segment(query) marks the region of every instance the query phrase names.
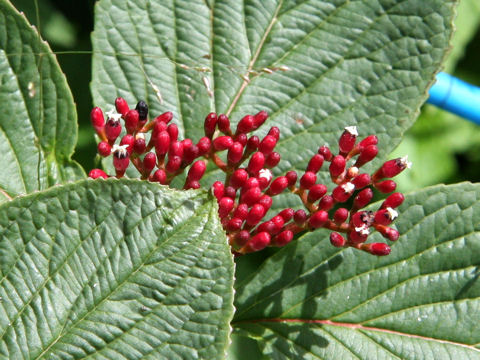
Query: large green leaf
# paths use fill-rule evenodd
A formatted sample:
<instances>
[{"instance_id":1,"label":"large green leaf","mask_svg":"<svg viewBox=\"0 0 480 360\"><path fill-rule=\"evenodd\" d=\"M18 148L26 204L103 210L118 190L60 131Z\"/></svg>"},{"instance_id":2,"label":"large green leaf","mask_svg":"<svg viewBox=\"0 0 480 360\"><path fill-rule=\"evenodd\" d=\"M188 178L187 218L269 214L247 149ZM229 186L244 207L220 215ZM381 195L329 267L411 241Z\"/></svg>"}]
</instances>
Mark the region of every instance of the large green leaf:
<instances>
[{"instance_id":1,"label":"large green leaf","mask_svg":"<svg viewBox=\"0 0 480 360\"><path fill-rule=\"evenodd\" d=\"M183 134L196 140L201 136L204 116L211 111L226 112L236 123L243 115L265 109L272 115L267 124L279 126L283 133L278 148L284 159L279 169L304 168L310 155L321 145L328 143L334 145L344 126L359 124L362 136L374 131L380 138L381 154L376 165L399 141L402 134L412 123L419 107L426 98L426 89L439 67L451 35L455 0L312 0L306 1L266 0L178 0L158 1L136 0L102 0L97 3L95 19L92 91L96 105L109 109L119 94L132 103L139 99L145 99L154 114L169 110L173 112ZM159 88L163 102L159 100L155 87ZM210 93L203 80L208 81Z\"/></svg>"},{"instance_id":2,"label":"large green leaf","mask_svg":"<svg viewBox=\"0 0 480 360\"><path fill-rule=\"evenodd\" d=\"M0 0L0 101L2 108L0 115L0 189L0 203L17 195L47 188L52 185L83 176L83 172L78 165L70 160L76 142L77 134L76 113L72 97L65 78L60 69L55 57L46 43L41 40L36 30L29 25L24 16L17 12L7 0Z\"/></svg>"},{"instance_id":3,"label":"large green leaf","mask_svg":"<svg viewBox=\"0 0 480 360\"><path fill-rule=\"evenodd\" d=\"M401 235L389 256L379 258L351 249L339 250L330 246L326 232L319 231L303 237L283 249L265 261L257 271L248 275L241 272L242 262L238 264L240 277L236 285L236 312L233 327L243 334L258 340L268 359L480 359L480 287L478 267L480 263L480 185L463 183L455 186L437 186L408 195L400 210L400 216L395 224ZM371 241L381 241L381 235L374 233Z\"/></svg>"},{"instance_id":4,"label":"large green leaf","mask_svg":"<svg viewBox=\"0 0 480 360\"><path fill-rule=\"evenodd\" d=\"M0 358L5 359L169 359L219 359L224 357L230 329L229 323L233 314L233 260L218 218L216 202L206 192L192 191L177 192L151 183L113 179L106 181L89 180L61 186L13 200L0 206Z\"/></svg>"}]
</instances>

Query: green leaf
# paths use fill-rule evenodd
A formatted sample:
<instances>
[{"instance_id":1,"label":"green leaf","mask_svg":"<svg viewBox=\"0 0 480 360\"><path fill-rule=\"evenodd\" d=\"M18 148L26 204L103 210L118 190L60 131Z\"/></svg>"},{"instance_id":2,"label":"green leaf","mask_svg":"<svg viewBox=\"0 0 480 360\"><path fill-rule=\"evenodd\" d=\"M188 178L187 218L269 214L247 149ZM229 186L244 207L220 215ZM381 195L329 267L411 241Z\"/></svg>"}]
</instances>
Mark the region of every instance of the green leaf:
<instances>
[{"instance_id":1,"label":"green leaf","mask_svg":"<svg viewBox=\"0 0 480 360\"><path fill-rule=\"evenodd\" d=\"M17 195L47 188L52 185L85 176L78 164L70 160L76 142L77 134L76 113L71 93L55 57L46 43L42 41L35 29L30 26L24 16L16 11L8 1L0 0L0 103L3 104L0 114L0 188L0 203Z\"/></svg>"},{"instance_id":2,"label":"green leaf","mask_svg":"<svg viewBox=\"0 0 480 360\"><path fill-rule=\"evenodd\" d=\"M216 202L206 192L194 191L179 192L150 183L136 181L111 179L106 181L89 180L61 186L13 200L0 206L0 357L11 359L82 359L87 357L98 359L224 359L230 330L229 323L233 315L233 260L218 218Z\"/></svg>"},{"instance_id":3,"label":"green leaf","mask_svg":"<svg viewBox=\"0 0 480 360\"><path fill-rule=\"evenodd\" d=\"M202 135L203 119L210 111L227 113L235 124L245 114L267 109L271 116L263 130L273 125L279 126L283 133L277 149L284 158L278 171L304 168L310 156L324 143L335 144L344 126L358 124L361 135L376 134L380 139L381 155L375 165L399 143L401 135L412 123L420 106L426 98L426 91L441 63L451 35L455 0L366 0L358 1L336 0L285 1L279 0L220 0L215 2L200 0L153 1L137 0L102 0L97 3L95 19L92 93L96 104L107 109L112 107L116 96L123 96L131 103L144 98L152 110L152 116L165 111L172 111L183 135L196 141ZM214 174L206 181L213 182Z\"/></svg>"},{"instance_id":4,"label":"green leaf","mask_svg":"<svg viewBox=\"0 0 480 360\"><path fill-rule=\"evenodd\" d=\"M256 272L240 277L236 284L236 314L232 325L239 333L257 339L268 359L453 359L480 359L480 287L478 266L480 257L480 184L463 183L452 186L437 186L408 195L399 211L400 215L395 224L401 235L400 239L392 245L392 252L389 256L378 258L354 249L336 249L329 244L327 231L318 231L302 237L266 260ZM373 233L371 241L383 241L379 233ZM238 265L241 275L242 261Z\"/></svg>"}]
</instances>

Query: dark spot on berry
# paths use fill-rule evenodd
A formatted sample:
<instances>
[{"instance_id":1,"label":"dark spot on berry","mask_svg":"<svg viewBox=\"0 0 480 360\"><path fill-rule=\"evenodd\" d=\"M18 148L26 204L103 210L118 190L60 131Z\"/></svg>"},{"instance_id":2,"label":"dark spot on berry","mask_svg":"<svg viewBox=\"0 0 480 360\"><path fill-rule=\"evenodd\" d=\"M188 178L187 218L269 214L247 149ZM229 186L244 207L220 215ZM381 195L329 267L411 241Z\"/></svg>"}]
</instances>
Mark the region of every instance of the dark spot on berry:
<instances>
[{"instance_id":1,"label":"dark spot on berry","mask_svg":"<svg viewBox=\"0 0 480 360\"><path fill-rule=\"evenodd\" d=\"M138 102L135 109L136 109L139 115L139 120L143 121L147 119L148 113L148 106L145 101L142 100Z\"/></svg>"}]
</instances>

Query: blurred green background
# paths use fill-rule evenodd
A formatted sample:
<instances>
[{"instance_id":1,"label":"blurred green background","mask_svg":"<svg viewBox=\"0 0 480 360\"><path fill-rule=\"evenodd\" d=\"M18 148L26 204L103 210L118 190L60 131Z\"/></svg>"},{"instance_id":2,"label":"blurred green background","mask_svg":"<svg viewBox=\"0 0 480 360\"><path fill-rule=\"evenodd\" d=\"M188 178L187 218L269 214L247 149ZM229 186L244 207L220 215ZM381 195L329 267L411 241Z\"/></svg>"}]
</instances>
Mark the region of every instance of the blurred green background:
<instances>
[{"instance_id":1,"label":"blurred green background","mask_svg":"<svg viewBox=\"0 0 480 360\"><path fill-rule=\"evenodd\" d=\"M11 0L14 6L25 13L30 22L36 25L45 40L47 40L54 51L71 87L77 107L79 122L79 141L74 158L81 163L87 172L93 167L96 149L93 133L89 125L89 113L95 103L91 98L89 86L91 77L91 50L90 35L93 28L93 20L94 0L71 1L59 0ZM398 177L399 190L408 191L439 183L453 183L466 180L480 182L480 127L436 108L427 105L422 108L420 116L415 125L409 130L401 144L394 152L393 156L401 156L408 154L413 164L412 169ZM480 62L480 0L461 0L456 21L457 31L452 43L452 49L445 65L445 71L473 84L480 86L480 72L478 66Z\"/></svg>"}]
</instances>

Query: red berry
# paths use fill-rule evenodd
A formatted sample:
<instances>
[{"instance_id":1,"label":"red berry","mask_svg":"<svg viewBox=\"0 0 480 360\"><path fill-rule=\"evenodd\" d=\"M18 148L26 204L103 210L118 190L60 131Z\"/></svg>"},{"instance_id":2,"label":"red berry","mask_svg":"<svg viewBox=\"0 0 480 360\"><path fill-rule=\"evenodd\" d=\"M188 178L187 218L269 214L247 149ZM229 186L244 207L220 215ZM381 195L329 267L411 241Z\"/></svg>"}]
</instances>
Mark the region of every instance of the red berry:
<instances>
[{"instance_id":1,"label":"red berry","mask_svg":"<svg viewBox=\"0 0 480 360\"><path fill-rule=\"evenodd\" d=\"M348 126L350 127L346 127L339 140L339 151L341 155L346 155L354 148L356 140L356 138L358 134L357 130L355 126Z\"/></svg>"},{"instance_id":2,"label":"red berry","mask_svg":"<svg viewBox=\"0 0 480 360\"><path fill-rule=\"evenodd\" d=\"M232 133L230 127L230 122L228 118L225 114L220 114L218 117L217 125L218 125L219 130L223 133L227 135L231 135Z\"/></svg>"},{"instance_id":3,"label":"red berry","mask_svg":"<svg viewBox=\"0 0 480 360\"><path fill-rule=\"evenodd\" d=\"M178 126L175 124L171 124L167 126L167 131L170 137L171 141L177 141L178 139L178 132L179 134Z\"/></svg>"},{"instance_id":4,"label":"red berry","mask_svg":"<svg viewBox=\"0 0 480 360\"><path fill-rule=\"evenodd\" d=\"M273 152L269 154L265 160L265 166L268 168L273 168L279 164L281 158L280 154L276 152Z\"/></svg>"},{"instance_id":5,"label":"red berry","mask_svg":"<svg viewBox=\"0 0 480 360\"><path fill-rule=\"evenodd\" d=\"M193 143L191 139L188 138L183 140L182 139L181 143L183 147L184 150L194 145L193 144Z\"/></svg>"},{"instance_id":6,"label":"red berry","mask_svg":"<svg viewBox=\"0 0 480 360\"><path fill-rule=\"evenodd\" d=\"M167 163L165 167L165 169L167 172L168 173L175 173L180 167L182 162L182 158L178 156L169 156L168 162Z\"/></svg>"},{"instance_id":7,"label":"red berry","mask_svg":"<svg viewBox=\"0 0 480 360\"><path fill-rule=\"evenodd\" d=\"M137 154L141 154L145 152L146 148L146 143L144 138L137 135L137 136L135 139L133 146L133 151Z\"/></svg>"},{"instance_id":8,"label":"red berry","mask_svg":"<svg viewBox=\"0 0 480 360\"><path fill-rule=\"evenodd\" d=\"M255 135L254 135L249 138L248 137L247 146L247 152L251 153L257 150L260 143L260 139Z\"/></svg>"},{"instance_id":9,"label":"red berry","mask_svg":"<svg viewBox=\"0 0 480 360\"><path fill-rule=\"evenodd\" d=\"M223 197L224 191L224 185L221 181L217 181L213 183L212 187L214 196L219 200Z\"/></svg>"},{"instance_id":10,"label":"red berry","mask_svg":"<svg viewBox=\"0 0 480 360\"><path fill-rule=\"evenodd\" d=\"M269 245L271 240L271 236L266 232L260 232L250 239L245 246L249 251L259 251L263 249Z\"/></svg>"},{"instance_id":11,"label":"red berry","mask_svg":"<svg viewBox=\"0 0 480 360\"><path fill-rule=\"evenodd\" d=\"M169 111L166 112L156 117L155 120L156 123L161 122L168 124L173 118L173 113Z\"/></svg>"},{"instance_id":12,"label":"red berry","mask_svg":"<svg viewBox=\"0 0 480 360\"><path fill-rule=\"evenodd\" d=\"M367 240L369 233L369 229L367 226L363 225L363 226L355 228L355 229L351 231L348 235L349 241L354 244L359 244L364 242Z\"/></svg>"},{"instance_id":13,"label":"red berry","mask_svg":"<svg viewBox=\"0 0 480 360\"><path fill-rule=\"evenodd\" d=\"M363 188L371 183L371 180L370 175L369 175L365 173L364 174L360 174L358 175L350 181L354 184L356 190Z\"/></svg>"},{"instance_id":14,"label":"red berry","mask_svg":"<svg viewBox=\"0 0 480 360\"><path fill-rule=\"evenodd\" d=\"M199 181L202 177L204 174L206 169L206 165L204 161L199 160L194 163L193 164L190 168L188 172L187 178L188 180Z\"/></svg>"},{"instance_id":15,"label":"red berry","mask_svg":"<svg viewBox=\"0 0 480 360\"><path fill-rule=\"evenodd\" d=\"M270 208L273 202L272 198L271 197L267 195L263 195L257 203L263 206L266 212L267 211L270 209Z\"/></svg>"},{"instance_id":16,"label":"red berry","mask_svg":"<svg viewBox=\"0 0 480 360\"><path fill-rule=\"evenodd\" d=\"M240 204L239 204L235 210L233 216L240 219L245 220L248 214L248 205L244 203Z\"/></svg>"},{"instance_id":17,"label":"red berry","mask_svg":"<svg viewBox=\"0 0 480 360\"><path fill-rule=\"evenodd\" d=\"M262 190L266 189L269 185L273 177L273 176L270 170L266 169L263 169L259 171L258 177L259 185Z\"/></svg>"},{"instance_id":18,"label":"red berry","mask_svg":"<svg viewBox=\"0 0 480 360\"><path fill-rule=\"evenodd\" d=\"M242 188L242 190L246 191L247 190L254 187L259 187L260 185L258 180L256 177L252 177L247 180Z\"/></svg>"},{"instance_id":19,"label":"red berry","mask_svg":"<svg viewBox=\"0 0 480 360\"><path fill-rule=\"evenodd\" d=\"M328 220L328 214L326 211L320 210L311 215L308 221L308 222L310 226L311 227L315 229L320 227L324 225Z\"/></svg>"},{"instance_id":20,"label":"red berry","mask_svg":"<svg viewBox=\"0 0 480 360\"><path fill-rule=\"evenodd\" d=\"M241 229L243 223L243 219L238 218L234 217L228 222L226 226L226 230L232 232L240 230L240 227Z\"/></svg>"},{"instance_id":21,"label":"red berry","mask_svg":"<svg viewBox=\"0 0 480 360\"><path fill-rule=\"evenodd\" d=\"M288 181L288 186L290 187L295 185L297 180L297 173L294 171L288 171L285 175Z\"/></svg>"},{"instance_id":22,"label":"red berry","mask_svg":"<svg viewBox=\"0 0 480 360\"><path fill-rule=\"evenodd\" d=\"M111 153L111 147L108 142L104 141L102 141L98 144L97 149L100 156L105 157L109 156Z\"/></svg>"},{"instance_id":23,"label":"red berry","mask_svg":"<svg viewBox=\"0 0 480 360\"><path fill-rule=\"evenodd\" d=\"M92 125L97 133L99 133L103 130L105 123L103 112L99 107L94 107L91 112L90 116Z\"/></svg>"},{"instance_id":24,"label":"red berry","mask_svg":"<svg viewBox=\"0 0 480 360\"><path fill-rule=\"evenodd\" d=\"M170 136L167 131L163 131L159 133L155 142L155 149L156 153L159 158L165 155L168 151L170 147Z\"/></svg>"},{"instance_id":25,"label":"red berry","mask_svg":"<svg viewBox=\"0 0 480 360\"><path fill-rule=\"evenodd\" d=\"M262 193L260 188L258 187L255 187L248 189L241 197L240 203L246 203L249 207L253 205L259 201L263 194Z\"/></svg>"},{"instance_id":26,"label":"red berry","mask_svg":"<svg viewBox=\"0 0 480 360\"><path fill-rule=\"evenodd\" d=\"M324 184L315 184L317 185L313 185L309 190L307 198L308 202L312 203L318 200L325 195L328 189L327 188Z\"/></svg>"},{"instance_id":27,"label":"red berry","mask_svg":"<svg viewBox=\"0 0 480 360\"><path fill-rule=\"evenodd\" d=\"M236 133L236 135L244 133L247 133L255 129L255 120L253 116L251 115L247 115L241 119L237 126Z\"/></svg>"},{"instance_id":28,"label":"red berry","mask_svg":"<svg viewBox=\"0 0 480 360\"><path fill-rule=\"evenodd\" d=\"M256 231L257 233L262 232L266 232L272 235L275 229L275 225L273 221L272 220L268 220L268 221L262 223L257 227Z\"/></svg>"},{"instance_id":29,"label":"red berry","mask_svg":"<svg viewBox=\"0 0 480 360\"><path fill-rule=\"evenodd\" d=\"M304 189L309 189L314 185L315 185L317 178L316 174L312 172L305 172L305 174L301 177L300 182L300 187Z\"/></svg>"},{"instance_id":30,"label":"red berry","mask_svg":"<svg viewBox=\"0 0 480 360\"><path fill-rule=\"evenodd\" d=\"M139 122L139 115L137 111L135 110L129 110L125 115L125 126L128 133L133 133L136 129Z\"/></svg>"},{"instance_id":31,"label":"red berry","mask_svg":"<svg viewBox=\"0 0 480 360\"><path fill-rule=\"evenodd\" d=\"M235 137L235 141L236 141L242 144L243 148L244 147L247 145L248 139L246 134L241 134Z\"/></svg>"},{"instance_id":32,"label":"red berry","mask_svg":"<svg viewBox=\"0 0 480 360\"><path fill-rule=\"evenodd\" d=\"M381 192L384 193L389 193L395 191L396 187L396 185L395 181L391 180L385 180L374 184L375 188Z\"/></svg>"},{"instance_id":33,"label":"red berry","mask_svg":"<svg viewBox=\"0 0 480 360\"><path fill-rule=\"evenodd\" d=\"M128 134L124 136L123 136L121 140L120 145L127 145L127 147L126 149L129 155L133 152L133 148L135 140L133 136L134 135Z\"/></svg>"},{"instance_id":34,"label":"red berry","mask_svg":"<svg viewBox=\"0 0 480 360\"><path fill-rule=\"evenodd\" d=\"M323 146L318 149L318 154L322 155L326 161L331 161L332 159L332 154L330 148L326 146Z\"/></svg>"},{"instance_id":35,"label":"red berry","mask_svg":"<svg viewBox=\"0 0 480 360\"><path fill-rule=\"evenodd\" d=\"M378 153L378 149L376 145L370 145L362 149L356 161L355 165L356 167L360 167L364 165L366 163L372 160L376 157Z\"/></svg>"},{"instance_id":36,"label":"red berry","mask_svg":"<svg viewBox=\"0 0 480 360\"><path fill-rule=\"evenodd\" d=\"M211 140L207 137L202 137L197 144L198 149L199 151L198 156L201 156L207 154L211 149Z\"/></svg>"},{"instance_id":37,"label":"red berry","mask_svg":"<svg viewBox=\"0 0 480 360\"><path fill-rule=\"evenodd\" d=\"M116 140L120 134L122 129L122 127L120 123L120 121L113 119L109 119L105 125L105 133L108 140L112 142Z\"/></svg>"},{"instance_id":38,"label":"red berry","mask_svg":"<svg viewBox=\"0 0 480 360\"><path fill-rule=\"evenodd\" d=\"M233 208L234 204L234 200L228 197L223 197L218 201L219 209L219 214L220 218L223 218L227 216Z\"/></svg>"},{"instance_id":39,"label":"red berry","mask_svg":"<svg viewBox=\"0 0 480 360\"><path fill-rule=\"evenodd\" d=\"M159 170L156 170L151 178L151 181L155 182L159 182L160 184L165 185L166 184L167 176L165 171L161 169L157 169Z\"/></svg>"},{"instance_id":40,"label":"red berry","mask_svg":"<svg viewBox=\"0 0 480 360\"><path fill-rule=\"evenodd\" d=\"M195 180L188 180L188 178L184 186L185 191L186 190L191 189L199 189L201 186L199 182Z\"/></svg>"},{"instance_id":41,"label":"red berry","mask_svg":"<svg viewBox=\"0 0 480 360\"><path fill-rule=\"evenodd\" d=\"M378 144L378 140L377 136L373 135L369 135L358 144L358 147L360 151L365 148L371 145L376 145Z\"/></svg>"},{"instance_id":42,"label":"red berry","mask_svg":"<svg viewBox=\"0 0 480 360\"><path fill-rule=\"evenodd\" d=\"M193 143L191 146L184 148L183 162L186 164L189 164L193 162L195 158L197 158L199 154L199 149L197 145L193 145Z\"/></svg>"},{"instance_id":43,"label":"red berry","mask_svg":"<svg viewBox=\"0 0 480 360\"><path fill-rule=\"evenodd\" d=\"M129 111L129 107L128 104L124 98L118 97L117 99L116 97L115 103L116 111L124 116Z\"/></svg>"},{"instance_id":44,"label":"red berry","mask_svg":"<svg viewBox=\"0 0 480 360\"><path fill-rule=\"evenodd\" d=\"M237 246L242 247L247 243L250 238L250 233L244 229L236 234L234 239Z\"/></svg>"},{"instance_id":45,"label":"red berry","mask_svg":"<svg viewBox=\"0 0 480 360\"><path fill-rule=\"evenodd\" d=\"M234 142L228 151L227 157L229 164L235 164L239 163L243 156L243 146L242 144L238 142Z\"/></svg>"},{"instance_id":46,"label":"red berry","mask_svg":"<svg viewBox=\"0 0 480 360\"><path fill-rule=\"evenodd\" d=\"M333 157L332 161L329 167L329 169L331 176L335 178L341 175L345 170L346 165L346 161L344 157L340 155L336 155L338 156Z\"/></svg>"},{"instance_id":47,"label":"red berry","mask_svg":"<svg viewBox=\"0 0 480 360\"><path fill-rule=\"evenodd\" d=\"M372 255L381 256L385 256L390 254L391 250L391 249L387 244L383 243L372 243L368 244L363 244L362 249L372 254Z\"/></svg>"},{"instance_id":48,"label":"red berry","mask_svg":"<svg viewBox=\"0 0 480 360\"><path fill-rule=\"evenodd\" d=\"M386 208L388 209L381 209L376 212L374 218L375 224L385 225L389 225L398 215L398 214L395 210L391 208Z\"/></svg>"},{"instance_id":49,"label":"red berry","mask_svg":"<svg viewBox=\"0 0 480 360\"><path fill-rule=\"evenodd\" d=\"M89 175L88 176L93 179L102 178L106 179L107 178L109 177L103 170L99 169L92 169L89 173Z\"/></svg>"},{"instance_id":50,"label":"red berry","mask_svg":"<svg viewBox=\"0 0 480 360\"><path fill-rule=\"evenodd\" d=\"M344 184L337 187L332 191L332 195L333 199L337 202L346 202L350 197L353 193L355 187L352 183L348 182Z\"/></svg>"},{"instance_id":51,"label":"red berry","mask_svg":"<svg viewBox=\"0 0 480 360\"><path fill-rule=\"evenodd\" d=\"M291 208L287 208L283 210L277 215L282 217L285 223L289 222L293 217L295 213L295 211Z\"/></svg>"},{"instance_id":52,"label":"red berry","mask_svg":"<svg viewBox=\"0 0 480 360\"><path fill-rule=\"evenodd\" d=\"M335 212L333 216L334 221L336 224L340 224L344 223L347 219L349 214L349 211L345 208L338 208Z\"/></svg>"},{"instance_id":53,"label":"red berry","mask_svg":"<svg viewBox=\"0 0 480 360\"><path fill-rule=\"evenodd\" d=\"M268 113L265 111L261 111L254 115L254 128L256 129L260 127L266 121L268 117Z\"/></svg>"},{"instance_id":54,"label":"red berry","mask_svg":"<svg viewBox=\"0 0 480 360\"><path fill-rule=\"evenodd\" d=\"M264 154L260 152L255 152L251 157L247 167L248 172L253 175L255 175L264 167L265 159Z\"/></svg>"},{"instance_id":55,"label":"red berry","mask_svg":"<svg viewBox=\"0 0 480 360\"><path fill-rule=\"evenodd\" d=\"M267 135L273 136L277 141L279 140L280 136L280 131L278 127L274 126L272 127L271 127Z\"/></svg>"},{"instance_id":56,"label":"red berry","mask_svg":"<svg viewBox=\"0 0 480 360\"><path fill-rule=\"evenodd\" d=\"M368 204L369 204L373 197L373 192L370 188L366 188L359 192L355 198L354 201L353 205L355 209L360 209L364 207Z\"/></svg>"},{"instance_id":57,"label":"red berry","mask_svg":"<svg viewBox=\"0 0 480 360\"><path fill-rule=\"evenodd\" d=\"M146 154L143 160L143 165L144 169L148 174L155 168L156 164L156 159L157 161L156 155L152 152L150 152Z\"/></svg>"},{"instance_id":58,"label":"red berry","mask_svg":"<svg viewBox=\"0 0 480 360\"><path fill-rule=\"evenodd\" d=\"M275 147L277 142L277 139L274 137L270 135L266 135L260 143L258 147L259 151L267 155L271 153Z\"/></svg>"},{"instance_id":59,"label":"red berry","mask_svg":"<svg viewBox=\"0 0 480 360\"><path fill-rule=\"evenodd\" d=\"M234 200L235 200L236 196L236 189L231 186L226 186L224 190L224 195L225 197L229 197Z\"/></svg>"},{"instance_id":60,"label":"red berry","mask_svg":"<svg viewBox=\"0 0 480 360\"><path fill-rule=\"evenodd\" d=\"M387 227L383 235L384 235L384 237L393 242L397 240L398 240L399 236L399 232L397 230L390 228Z\"/></svg>"},{"instance_id":61,"label":"red berry","mask_svg":"<svg viewBox=\"0 0 480 360\"><path fill-rule=\"evenodd\" d=\"M217 122L218 121L217 114L212 112L207 115L205 119L204 125L204 129L205 135L209 138L211 138L214 134Z\"/></svg>"},{"instance_id":62,"label":"red berry","mask_svg":"<svg viewBox=\"0 0 480 360\"><path fill-rule=\"evenodd\" d=\"M285 223L282 217L278 215L275 215L271 220L274 225L274 227L271 233L271 235L277 234L277 233L281 231Z\"/></svg>"},{"instance_id":63,"label":"red berry","mask_svg":"<svg viewBox=\"0 0 480 360\"><path fill-rule=\"evenodd\" d=\"M345 238L340 234L336 232L332 232L330 235L330 241L333 246L337 247L341 247L345 246L346 242Z\"/></svg>"},{"instance_id":64,"label":"red berry","mask_svg":"<svg viewBox=\"0 0 480 360\"><path fill-rule=\"evenodd\" d=\"M407 157L399 158L387 161L382 166L374 175L375 179L387 178L391 178L397 175L405 169L410 167L411 163L408 162Z\"/></svg>"},{"instance_id":65,"label":"red berry","mask_svg":"<svg viewBox=\"0 0 480 360\"><path fill-rule=\"evenodd\" d=\"M315 154L310 160L307 167L306 171L308 171L316 173L320 170L324 162L324 160L323 156L319 154Z\"/></svg>"},{"instance_id":66,"label":"red berry","mask_svg":"<svg viewBox=\"0 0 480 360\"><path fill-rule=\"evenodd\" d=\"M130 160L129 157L128 152L124 149L120 149L118 150L114 150L113 157L113 164L116 171L118 177L122 177L124 174L129 165Z\"/></svg>"},{"instance_id":67,"label":"red berry","mask_svg":"<svg viewBox=\"0 0 480 360\"><path fill-rule=\"evenodd\" d=\"M166 123L161 121L157 121L154 126L153 129L150 142L153 144L155 144L156 139L161 132L166 131L167 131L167 125Z\"/></svg>"},{"instance_id":68,"label":"red berry","mask_svg":"<svg viewBox=\"0 0 480 360\"><path fill-rule=\"evenodd\" d=\"M280 247L284 246L290 242L291 242L294 236L293 232L289 230L285 230L274 237L273 241L275 244L275 245Z\"/></svg>"},{"instance_id":69,"label":"red berry","mask_svg":"<svg viewBox=\"0 0 480 360\"><path fill-rule=\"evenodd\" d=\"M268 194L272 196L277 195L284 191L287 188L288 184L288 180L285 176L281 176L273 180L268 190Z\"/></svg>"},{"instance_id":70,"label":"red berry","mask_svg":"<svg viewBox=\"0 0 480 360\"><path fill-rule=\"evenodd\" d=\"M323 210L328 211L334 206L334 201L333 197L329 195L326 195L322 197L319 203L319 208Z\"/></svg>"},{"instance_id":71,"label":"red berry","mask_svg":"<svg viewBox=\"0 0 480 360\"><path fill-rule=\"evenodd\" d=\"M238 169L233 172L229 183L232 187L237 188L241 188L246 182L248 178L248 174L246 170L242 169Z\"/></svg>"},{"instance_id":72,"label":"red berry","mask_svg":"<svg viewBox=\"0 0 480 360\"><path fill-rule=\"evenodd\" d=\"M181 158L183 158L183 146L182 142L176 141L171 141L170 144L168 153L169 157L177 156Z\"/></svg>"},{"instance_id":73,"label":"red berry","mask_svg":"<svg viewBox=\"0 0 480 360\"><path fill-rule=\"evenodd\" d=\"M250 210L248 214L246 219L246 223L251 226L258 224L265 214L265 210L263 206L259 204L254 204L252 208Z\"/></svg>"},{"instance_id":74,"label":"red berry","mask_svg":"<svg viewBox=\"0 0 480 360\"><path fill-rule=\"evenodd\" d=\"M383 209L388 207L392 208L395 208L401 205L403 202L405 198L403 194L401 193L393 193L387 197L383 203L382 202L381 209Z\"/></svg>"},{"instance_id":75,"label":"red berry","mask_svg":"<svg viewBox=\"0 0 480 360\"><path fill-rule=\"evenodd\" d=\"M213 147L215 151L221 151L229 149L233 144L234 143L233 139L229 136L219 136L213 140Z\"/></svg>"},{"instance_id":76,"label":"red berry","mask_svg":"<svg viewBox=\"0 0 480 360\"><path fill-rule=\"evenodd\" d=\"M307 219L307 214L304 209L300 209L296 211L295 212L293 217L295 224L297 224L298 226L302 226L305 222Z\"/></svg>"}]
</instances>

